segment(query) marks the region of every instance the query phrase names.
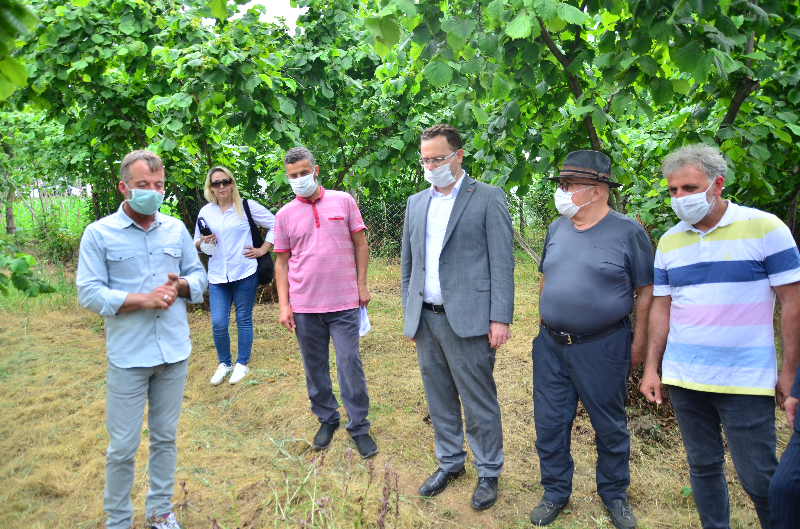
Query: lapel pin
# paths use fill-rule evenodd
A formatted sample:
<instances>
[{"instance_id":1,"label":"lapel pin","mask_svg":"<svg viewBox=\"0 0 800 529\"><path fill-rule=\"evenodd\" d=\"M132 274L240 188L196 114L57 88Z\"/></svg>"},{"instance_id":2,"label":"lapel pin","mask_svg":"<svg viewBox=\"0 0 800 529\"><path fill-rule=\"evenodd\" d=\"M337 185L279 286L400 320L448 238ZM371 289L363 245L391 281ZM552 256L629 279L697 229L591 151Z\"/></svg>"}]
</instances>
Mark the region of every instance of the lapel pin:
<instances>
[{"instance_id":1,"label":"lapel pin","mask_svg":"<svg viewBox=\"0 0 800 529\"><path fill-rule=\"evenodd\" d=\"M471 188L468 188L467 191L470 192L471 192Z\"/></svg>"}]
</instances>

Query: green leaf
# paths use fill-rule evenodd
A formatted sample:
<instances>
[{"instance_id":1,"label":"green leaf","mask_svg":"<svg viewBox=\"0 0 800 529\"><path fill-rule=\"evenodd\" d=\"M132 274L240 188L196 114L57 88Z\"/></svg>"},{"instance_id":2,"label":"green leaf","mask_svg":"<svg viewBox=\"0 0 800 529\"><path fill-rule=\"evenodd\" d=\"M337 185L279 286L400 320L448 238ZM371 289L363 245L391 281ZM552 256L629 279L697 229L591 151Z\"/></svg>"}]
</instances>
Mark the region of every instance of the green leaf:
<instances>
[{"instance_id":1,"label":"green leaf","mask_svg":"<svg viewBox=\"0 0 800 529\"><path fill-rule=\"evenodd\" d=\"M90 0L72 0L72 2L71 2L74 6L82 8L87 6L88 5Z\"/></svg>"},{"instance_id":2,"label":"green leaf","mask_svg":"<svg viewBox=\"0 0 800 529\"><path fill-rule=\"evenodd\" d=\"M88 62L82 59L76 62L75 62L73 66L76 70L80 70L85 68L88 66Z\"/></svg>"},{"instance_id":3,"label":"green leaf","mask_svg":"<svg viewBox=\"0 0 800 529\"><path fill-rule=\"evenodd\" d=\"M174 104L181 108L186 108L190 106L193 102L193 98L191 94L181 92L175 95L173 99Z\"/></svg>"},{"instance_id":4,"label":"green leaf","mask_svg":"<svg viewBox=\"0 0 800 529\"><path fill-rule=\"evenodd\" d=\"M279 98L279 107L282 113L290 116L295 114L296 108L295 103L288 99L283 98Z\"/></svg>"},{"instance_id":5,"label":"green leaf","mask_svg":"<svg viewBox=\"0 0 800 529\"><path fill-rule=\"evenodd\" d=\"M0 74L4 75L10 82L20 87L24 87L27 86L28 73L24 66L16 59L11 57L5 57L0 63ZM0 99L4 99L1 95Z\"/></svg>"},{"instance_id":6,"label":"green leaf","mask_svg":"<svg viewBox=\"0 0 800 529\"><path fill-rule=\"evenodd\" d=\"M641 70L648 75L652 77L657 75L659 71L659 65L651 56L647 55L643 55L639 57L637 62Z\"/></svg>"},{"instance_id":7,"label":"green leaf","mask_svg":"<svg viewBox=\"0 0 800 529\"><path fill-rule=\"evenodd\" d=\"M497 48L498 44L498 40L496 36L492 34L481 33L477 35L476 40L478 48L482 53L486 55L490 55L494 53Z\"/></svg>"},{"instance_id":8,"label":"green leaf","mask_svg":"<svg viewBox=\"0 0 800 529\"><path fill-rule=\"evenodd\" d=\"M493 79L492 86L492 96L499 100L503 100L507 98L511 91L511 87L509 83L503 76L495 74Z\"/></svg>"},{"instance_id":9,"label":"green leaf","mask_svg":"<svg viewBox=\"0 0 800 529\"><path fill-rule=\"evenodd\" d=\"M487 7L485 13L492 19L499 22L502 16L506 9L504 0L493 0Z\"/></svg>"},{"instance_id":10,"label":"green leaf","mask_svg":"<svg viewBox=\"0 0 800 529\"><path fill-rule=\"evenodd\" d=\"M98 44L103 43L105 40L103 36L99 34L96 33L92 34L91 39L92 41Z\"/></svg>"},{"instance_id":11,"label":"green leaf","mask_svg":"<svg viewBox=\"0 0 800 529\"><path fill-rule=\"evenodd\" d=\"M488 120L488 114L477 102L473 102L471 106L474 115L479 125L485 125Z\"/></svg>"},{"instance_id":12,"label":"green leaf","mask_svg":"<svg viewBox=\"0 0 800 529\"><path fill-rule=\"evenodd\" d=\"M253 99L249 96L245 94L238 94L236 98L236 106L238 110L245 113L251 111L253 108Z\"/></svg>"},{"instance_id":13,"label":"green leaf","mask_svg":"<svg viewBox=\"0 0 800 529\"><path fill-rule=\"evenodd\" d=\"M557 13L559 18L570 24L582 25L589 19L588 15L579 9L566 3L557 3Z\"/></svg>"},{"instance_id":14,"label":"green leaf","mask_svg":"<svg viewBox=\"0 0 800 529\"><path fill-rule=\"evenodd\" d=\"M136 21L135 17L133 13L128 13L120 19L119 30L126 35L130 35L136 32L137 28L136 25Z\"/></svg>"},{"instance_id":15,"label":"green leaf","mask_svg":"<svg viewBox=\"0 0 800 529\"><path fill-rule=\"evenodd\" d=\"M672 60L679 69L685 72L694 72L698 64L698 58L704 54L702 47L695 41L691 41L690 43L680 48L674 49L670 52Z\"/></svg>"},{"instance_id":16,"label":"green leaf","mask_svg":"<svg viewBox=\"0 0 800 529\"><path fill-rule=\"evenodd\" d=\"M768 160L771 156L769 150L762 146L758 144L751 144L748 149L749 153L758 160L762 162Z\"/></svg>"},{"instance_id":17,"label":"green leaf","mask_svg":"<svg viewBox=\"0 0 800 529\"><path fill-rule=\"evenodd\" d=\"M700 57L697 61L693 72L693 76L698 83L703 84L707 82L712 68L714 64L714 54L709 52L700 55Z\"/></svg>"},{"instance_id":18,"label":"green leaf","mask_svg":"<svg viewBox=\"0 0 800 529\"><path fill-rule=\"evenodd\" d=\"M211 9L213 16L223 21L227 19L228 15L227 0L209 0L208 4Z\"/></svg>"},{"instance_id":19,"label":"green leaf","mask_svg":"<svg viewBox=\"0 0 800 529\"><path fill-rule=\"evenodd\" d=\"M680 493L683 497L687 498L692 495L692 490L690 486L683 486L681 489Z\"/></svg>"},{"instance_id":20,"label":"green leaf","mask_svg":"<svg viewBox=\"0 0 800 529\"><path fill-rule=\"evenodd\" d=\"M792 124L786 123L786 127L790 129L795 135L800 136L800 126L799 126Z\"/></svg>"},{"instance_id":21,"label":"green leaf","mask_svg":"<svg viewBox=\"0 0 800 529\"><path fill-rule=\"evenodd\" d=\"M363 21L368 30L373 34L376 39L384 45L390 48L396 45L399 41L401 33L400 27L393 17L388 16L384 17L368 17Z\"/></svg>"},{"instance_id":22,"label":"green leaf","mask_svg":"<svg viewBox=\"0 0 800 529\"><path fill-rule=\"evenodd\" d=\"M558 14L558 4L557 0L534 0L534 9L538 16L542 18L545 21L549 21L555 18Z\"/></svg>"},{"instance_id":23,"label":"green leaf","mask_svg":"<svg viewBox=\"0 0 800 529\"><path fill-rule=\"evenodd\" d=\"M789 134L782 130L778 129L774 129L770 132L779 139L788 143L793 143L793 141L790 134Z\"/></svg>"},{"instance_id":24,"label":"green leaf","mask_svg":"<svg viewBox=\"0 0 800 529\"><path fill-rule=\"evenodd\" d=\"M23 257L25 256L21 256L12 260L8 265L9 270L11 271L12 275L20 275L24 274L28 272L32 265Z\"/></svg>"},{"instance_id":25,"label":"green leaf","mask_svg":"<svg viewBox=\"0 0 800 529\"><path fill-rule=\"evenodd\" d=\"M672 84L670 81L662 78L652 78L650 85L650 91L654 104L658 106L665 105L671 101L674 95Z\"/></svg>"},{"instance_id":26,"label":"green leaf","mask_svg":"<svg viewBox=\"0 0 800 529\"><path fill-rule=\"evenodd\" d=\"M436 87L439 88L449 84L452 79L453 71L451 67L446 63L442 61L437 60L428 63L424 68L423 72L427 80Z\"/></svg>"},{"instance_id":27,"label":"green leaf","mask_svg":"<svg viewBox=\"0 0 800 529\"><path fill-rule=\"evenodd\" d=\"M748 58L756 60L765 60L767 57L765 53L761 51L755 51L748 54L744 55L745 58Z\"/></svg>"},{"instance_id":28,"label":"green leaf","mask_svg":"<svg viewBox=\"0 0 800 529\"><path fill-rule=\"evenodd\" d=\"M247 92L251 92L262 82L260 77L256 74L252 74L248 79L245 84L245 89Z\"/></svg>"},{"instance_id":29,"label":"green leaf","mask_svg":"<svg viewBox=\"0 0 800 529\"><path fill-rule=\"evenodd\" d=\"M691 84L688 80L680 79L672 79L672 87L674 92L679 93L684 95L688 95L691 88Z\"/></svg>"},{"instance_id":30,"label":"green leaf","mask_svg":"<svg viewBox=\"0 0 800 529\"><path fill-rule=\"evenodd\" d=\"M177 145L177 144L172 138L168 137L167 137L163 139L161 143L161 147L163 151L172 151Z\"/></svg>"},{"instance_id":31,"label":"green leaf","mask_svg":"<svg viewBox=\"0 0 800 529\"><path fill-rule=\"evenodd\" d=\"M530 36L532 28L531 18L525 11L521 11L517 15L505 28L506 34L512 39L526 38Z\"/></svg>"}]
</instances>

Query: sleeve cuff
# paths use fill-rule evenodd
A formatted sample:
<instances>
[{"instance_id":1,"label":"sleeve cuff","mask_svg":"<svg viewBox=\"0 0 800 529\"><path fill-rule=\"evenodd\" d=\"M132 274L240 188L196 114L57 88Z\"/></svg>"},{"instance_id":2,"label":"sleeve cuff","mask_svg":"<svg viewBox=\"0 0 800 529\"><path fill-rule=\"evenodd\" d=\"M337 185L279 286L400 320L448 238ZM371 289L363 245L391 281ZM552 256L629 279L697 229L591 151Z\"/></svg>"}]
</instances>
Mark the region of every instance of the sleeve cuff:
<instances>
[{"instance_id":1,"label":"sleeve cuff","mask_svg":"<svg viewBox=\"0 0 800 529\"><path fill-rule=\"evenodd\" d=\"M182 279L185 279L188 283L190 294L189 302L193 304L201 303L203 300L203 294L205 290L206 285L204 280L196 277L190 276L183 276Z\"/></svg>"},{"instance_id":2,"label":"sleeve cuff","mask_svg":"<svg viewBox=\"0 0 800 529\"><path fill-rule=\"evenodd\" d=\"M102 317L110 317L115 316L125 301L129 293L127 292L115 290L108 290L107 294L104 301L103 306L99 313Z\"/></svg>"},{"instance_id":3,"label":"sleeve cuff","mask_svg":"<svg viewBox=\"0 0 800 529\"><path fill-rule=\"evenodd\" d=\"M265 241L270 243L274 245L274 229L270 229L267 233L265 239Z\"/></svg>"}]
</instances>

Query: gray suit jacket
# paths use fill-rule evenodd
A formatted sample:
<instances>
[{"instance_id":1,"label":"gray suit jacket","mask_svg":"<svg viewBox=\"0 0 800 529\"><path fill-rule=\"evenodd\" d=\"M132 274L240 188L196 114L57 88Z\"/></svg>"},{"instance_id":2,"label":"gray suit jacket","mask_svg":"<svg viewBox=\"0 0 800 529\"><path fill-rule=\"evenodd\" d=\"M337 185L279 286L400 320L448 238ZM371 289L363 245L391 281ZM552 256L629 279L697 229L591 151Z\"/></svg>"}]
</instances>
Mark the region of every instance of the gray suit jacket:
<instances>
[{"instance_id":1,"label":"gray suit jacket","mask_svg":"<svg viewBox=\"0 0 800 529\"><path fill-rule=\"evenodd\" d=\"M454 333L463 338L489 334L490 321L512 323L514 300L514 283L513 230L504 192L501 188L482 183L465 174L446 229L439 265L440 282L446 315ZM427 213L430 200L430 190L426 189L408 198L407 202L402 243L401 266L401 289L405 321L404 334L413 339L419 324L423 298Z\"/></svg>"}]
</instances>

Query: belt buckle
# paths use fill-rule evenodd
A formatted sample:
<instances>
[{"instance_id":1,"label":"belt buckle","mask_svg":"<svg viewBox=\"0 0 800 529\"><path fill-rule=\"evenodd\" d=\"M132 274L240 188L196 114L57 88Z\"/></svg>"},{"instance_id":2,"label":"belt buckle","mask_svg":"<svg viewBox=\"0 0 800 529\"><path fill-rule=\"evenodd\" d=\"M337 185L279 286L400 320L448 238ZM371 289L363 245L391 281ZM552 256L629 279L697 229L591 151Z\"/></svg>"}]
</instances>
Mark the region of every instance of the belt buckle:
<instances>
[{"instance_id":1,"label":"belt buckle","mask_svg":"<svg viewBox=\"0 0 800 529\"><path fill-rule=\"evenodd\" d=\"M443 310L437 310L437 305L433 304L431 304L431 308L434 314L443 314L446 312Z\"/></svg>"},{"instance_id":2,"label":"belt buckle","mask_svg":"<svg viewBox=\"0 0 800 529\"><path fill-rule=\"evenodd\" d=\"M572 345L572 342L571 335L562 331L553 331L553 334L557 335L563 338L565 337L567 341L566 344L568 345Z\"/></svg>"}]
</instances>

